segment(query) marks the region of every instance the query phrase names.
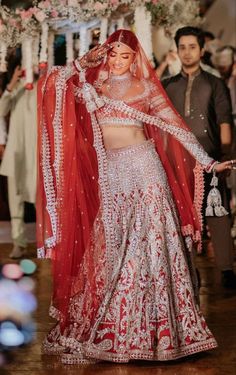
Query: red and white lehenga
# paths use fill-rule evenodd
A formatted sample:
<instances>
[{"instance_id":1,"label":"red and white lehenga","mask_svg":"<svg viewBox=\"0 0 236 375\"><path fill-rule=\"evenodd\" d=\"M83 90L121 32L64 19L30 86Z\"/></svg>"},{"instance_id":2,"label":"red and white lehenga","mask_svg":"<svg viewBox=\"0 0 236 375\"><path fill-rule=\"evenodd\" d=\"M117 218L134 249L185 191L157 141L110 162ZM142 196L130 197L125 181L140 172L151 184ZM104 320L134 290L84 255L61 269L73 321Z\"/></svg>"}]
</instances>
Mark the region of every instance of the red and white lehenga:
<instances>
[{"instance_id":1,"label":"red and white lehenga","mask_svg":"<svg viewBox=\"0 0 236 375\"><path fill-rule=\"evenodd\" d=\"M201 222L199 218L203 191L202 182L202 169L210 169L214 162L204 151L172 106L154 75L138 44L139 65L146 69L146 74L139 78L144 88L142 93L124 101L112 99L98 93L95 89L100 71L103 67L81 71L76 63L68 67L55 67L38 88L40 101L38 205L37 213L39 256L52 258L53 278L53 293L50 314L59 321L44 340L43 351L47 354L60 354L64 363L88 363L99 360L126 362L133 359L152 360L170 360L217 347L216 342L208 328L198 306L194 292L191 264L191 246L200 241ZM115 119L125 126L131 123L138 127L144 127L147 140L141 144L105 151L100 124L111 123ZM126 31L117 31L107 41L122 40L122 35L126 36L125 43L133 49L132 41L128 44Z\"/></svg>"}]
</instances>

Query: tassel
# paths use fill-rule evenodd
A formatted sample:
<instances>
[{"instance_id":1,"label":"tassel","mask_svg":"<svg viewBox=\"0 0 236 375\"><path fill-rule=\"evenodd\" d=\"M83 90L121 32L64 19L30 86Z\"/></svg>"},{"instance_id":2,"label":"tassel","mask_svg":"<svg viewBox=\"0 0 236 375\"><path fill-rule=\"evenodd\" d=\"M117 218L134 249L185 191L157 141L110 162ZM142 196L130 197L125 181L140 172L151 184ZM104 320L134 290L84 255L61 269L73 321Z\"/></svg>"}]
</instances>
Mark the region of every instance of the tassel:
<instances>
[{"instance_id":1,"label":"tassel","mask_svg":"<svg viewBox=\"0 0 236 375\"><path fill-rule=\"evenodd\" d=\"M211 206L207 206L205 214L205 216L214 216L213 209L213 207Z\"/></svg>"},{"instance_id":2,"label":"tassel","mask_svg":"<svg viewBox=\"0 0 236 375\"><path fill-rule=\"evenodd\" d=\"M214 169L213 171L213 176L210 185L214 187L210 190L210 191L207 198L207 206L205 212L205 216L214 216L219 217L227 215L228 213L222 205L222 201L221 197L220 192L217 188L218 184L218 178L216 177L216 173Z\"/></svg>"}]
</instances>

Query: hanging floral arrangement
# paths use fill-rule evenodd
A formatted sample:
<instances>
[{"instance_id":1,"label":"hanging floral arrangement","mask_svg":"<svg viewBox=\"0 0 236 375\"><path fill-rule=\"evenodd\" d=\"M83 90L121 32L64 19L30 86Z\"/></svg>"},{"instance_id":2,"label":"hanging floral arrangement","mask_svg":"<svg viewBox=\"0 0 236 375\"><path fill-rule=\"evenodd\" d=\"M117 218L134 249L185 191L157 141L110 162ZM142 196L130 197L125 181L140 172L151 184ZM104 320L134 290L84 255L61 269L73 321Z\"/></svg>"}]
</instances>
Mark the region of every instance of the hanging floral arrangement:
<instances>
[{"instance_id":1,"label":"hanging floral arrangement","mask_svg":"<svg viewBox=\"0 0 236 375\"><path fill-rule=\"evenodd\" d=\"M152 1L146 1L146 8L150 11L152 18L152 24L158 26L163 26L165 30L168 35L173 36L178 28L184 25L199 26L202 24L202 19L199 14L200 12L200 8L199 1L189 0L154 0Z\"/></svg>"},{"instance_id":2,"label":"hanging floral arrangement","mask_svg":"<svg viewBox=\"0 0 236 375\"><path fill-rule=\"evenodd\" d=\"M133 29L137 33L150 60L152 55L151 30L152 25L163 26L168 34L172 35L179 26L190 24L195 25L200 24L199 9L199 1L193 0L73 0L45 0L37 1L35 0L32 7L26 9L18 8L11 10L5 6L0 6L0 71L6 71L6 58L7 48L21 44L26 58L26 88L32 88L32 72L34 61L39 60L39 66L44 67L49 65L48 58L51 66L53 59L51 42L53 39L52 33L59 33L61 30L67 37L67 62L71 60L73 52L73 33L76 32L80 34L80 56L81 51L86 52L88 49L89 36L87 32L94 24L94 20L101 29L100 38L100 42L104 41L107 35L114 25L119 28L122 23L122 27L131 27L132 22L136 23ZM30 46L40 46L40 50L37 55L36 49ZM127 18L125 26L125 16Z\"/></svg>"},{"instance_id":3,"label":"hanging floral arrangement","mask_svg":"<svg viewBox=\"0 0 236 375\"><path fill-rule=\"evenodd\" d=\"M152 24L157 25L164 26L167 32L172 33L175 25L184 24L191 24L195 25L201 22L199 15L199 1L193 0L100 0L45 0L41 1L34 1L33 6L26 10L19 8L12 10L5 6L0 6L0 32L1 40L5 42L8 46L13 46L22 41L27 36L33 36L40 31L42 22L49 20L66 20L72 22L85 22L94 18L107 18L115 16L134 11L138 6L145 6L147 10L151 12Z\"/></svg>"}]
</instances>

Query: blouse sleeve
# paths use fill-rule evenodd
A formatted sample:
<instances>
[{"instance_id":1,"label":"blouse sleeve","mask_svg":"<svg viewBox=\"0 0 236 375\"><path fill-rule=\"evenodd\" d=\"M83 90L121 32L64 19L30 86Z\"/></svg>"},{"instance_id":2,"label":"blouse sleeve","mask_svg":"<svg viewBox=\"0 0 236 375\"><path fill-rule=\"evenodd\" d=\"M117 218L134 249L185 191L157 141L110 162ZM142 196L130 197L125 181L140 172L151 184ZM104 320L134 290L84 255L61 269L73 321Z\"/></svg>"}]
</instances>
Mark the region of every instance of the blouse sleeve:
<instances>
[{"instance_id":1,"label":"blouse sleeve","mask_svg":"<svg viewBox=\"0 0 236 375\"><path fill-rule=\"evenodd\" d=\"M215 164L217 162L209 156L205 151L194 135L189 129L184 121L180 115L175 109L172 104L162 87L158 87L152 83L150 83L149 106L149 114L156 117L157 120L154 125L167 132L174 136L190 153L199 163L203 165L206 171L210 172Z\"/></svg>"}]
</instances>

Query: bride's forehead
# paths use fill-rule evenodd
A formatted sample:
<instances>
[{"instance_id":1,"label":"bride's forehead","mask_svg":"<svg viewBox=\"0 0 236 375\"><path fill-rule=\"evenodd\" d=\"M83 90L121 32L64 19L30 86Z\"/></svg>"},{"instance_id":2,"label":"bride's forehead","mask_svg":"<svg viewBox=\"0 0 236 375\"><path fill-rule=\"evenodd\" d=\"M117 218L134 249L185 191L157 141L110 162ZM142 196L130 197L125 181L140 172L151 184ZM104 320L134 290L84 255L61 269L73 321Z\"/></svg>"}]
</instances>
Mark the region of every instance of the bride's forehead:
<instances>
[{"instance_id":1,"label":"bride's forehead","mask_svg":"<svg viewBox=\"0 0 236 375\"><path fill-rule=\"evenodd\" d=\"M120 53L134 53L134 52L130 47L123 43L119 42L115 42L111 44L112 48L112 51Z\"/></svg>"}]
</instances>

